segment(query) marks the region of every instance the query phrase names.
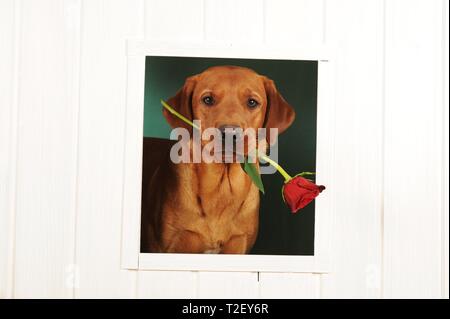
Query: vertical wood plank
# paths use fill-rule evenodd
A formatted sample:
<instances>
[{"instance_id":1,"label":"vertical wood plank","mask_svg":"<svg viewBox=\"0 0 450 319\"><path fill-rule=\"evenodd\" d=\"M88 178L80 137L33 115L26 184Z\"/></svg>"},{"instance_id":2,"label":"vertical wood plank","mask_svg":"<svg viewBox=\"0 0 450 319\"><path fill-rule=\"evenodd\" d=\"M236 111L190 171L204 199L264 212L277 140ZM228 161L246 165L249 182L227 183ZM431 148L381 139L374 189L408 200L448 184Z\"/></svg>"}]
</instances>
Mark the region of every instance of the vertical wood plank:
<instances>
[{"instance_id":1,"label":"vertical wood plank","mask_svg":"<svg viewBox=\"0 0 450 319\"><path fill-rule=\"evenodd\" d=\"M145 37L154 41L171 42L176 41L177 43L190 42L198 42L203 40L203 0L192 0L188 1L182 0L145 0Z\"/></svg>"},{"instance_id":2,"label":"vertical wood plank","mask_svg":"<svg viewBox=\"0 0 450 319\"><path fill-rule=\"evenodd\" d=\"M257 0L231 0L225 1L205 0L204 18L205 20L205 41L212 43L218 43L230 45L237 44L241 44L262 43L264 36L264 2Z\"/></svg>"},{"instance_id":3,"label":"vertical wood plank","mask_svg":"<svg viewBox=\"0 0 450 319\"><path fill-rule=\"evenodd\" d=\"M165 298L169 299L176 298L191 299L197 297L197 272L179 271L139 271L138 275L137 292L137 297L143 299L158 299Z\"/></svg>"},{"instance_id":4,"label":"vertical wood plank","mask_svg":"<svg viewBox=\"0 0 450 319\"><path fill-rule=\"evenodd\" d=\"M227 298L241 299L258 297L258 292L259 288L258 281L258 274L255 272L251 273L247 272L199 272L198 277L197 298L218 298L222 299Z\"/></svg>"},{"instance_id":5,"label":"vertical wood plank","mask_svg":"<svg viewBox=\"0 0 450 319\"><path fill-rule=\"evenodd\" d=\"M386 100L385 123L385 185L384 202L385 206L384 225L384 297L410 297L429 298L440 297L442 292L441 254L442 250L442 196L446 196L442 192L442 142L443 89L442 84L443 10L441 1L407 0L386 1L386 71L385 80Z\"/></svg>"},{"instance_id":6,"label":"vertical wood plank","mask_svg":"<svg viewBox=\"0 0 450 319\"><path fill-rule=\"evenodd\" d=\"M443 223L443 234L442 232L443 244L442 258L443 262L442 271L443 298L449 298L449 195L449 121L449 52L449 5L447 1L443 0L443 37L444 41L443 50L443 128L443 150L444 154L443 169L443 206L442 210L443 214L442 225Z\"/></svg>"},{"instance_id":7,"label":"vertical wood plank","mask_svg":"<svg viewBox=\"0 0 450 319\"><path fill-rule=\"evenodd\" d=\"M381 293L382 253L381 249L382 237L382 189L383 89L383 2L378 0L344 0L342 1L328 1L326 11L326 34L327 44L336 49L335 56L336 127L335 140L335 181L336 201L332 253L333 266L331 274L322 276L322 297L356 298L371 298L380 297Z\"/></svg>"},{"instance_id":8,"label":"vertical wood plank","mask_svg":"<svg viewBox=\"0 0 450 319\"><path fill-rule=\"evenodd\" d=\"M276 299L280 298L285 299L303 299L320 298L320 275L316 274L302 273L260 273L260 293L259 298Z\"/></svg>"},{"instance_id":9,"label":"vertical wood plank","mask_svg":"<svg viewBox=\"0 0 450 319\"><path fill-rule=\"evenodd\" d=\"M323 15L325 6L324 1L320 0L266 0L265 19L265 42L270 45L297 46L301 47L310 45L315 46L322 44L324 39L324 23Z\"/></svg>"},{"instance_id":10,"label":"vertical wood plank","mask_svg":"<svg viewBox=\"0 0 450 319\"><path fill-rule=\"evenodd\" d=\"M18 22L16 18L16 14L19 9L19 2L11 0L0 2L0 93L0 136L0 151L2 155L0 157L0 299L12 297L13 256L14 252L14 204L16 152L17 108L17 72L16 41L15 36L18 31Z\"/></svg>"},{"instance_id":11,"label":"vertical wood plank","mask_svg":"<svg viewBox=\"0 0 450 319\"><path fill-rule=\"evenodd\" d=\"M78 47L79 26L76 21L79 17L80 1L75 0L61 1L44 0L39 2L31 1L23 1L22 6L20 44L19 118L18 137L17 180L15 275L15 287L14 296L19 298L32 297L71 297L73 292L71 282L71 274L66 271L73 262L74 215L76 179L76 136L78 105L73 102L77 95Z\"/></svg>"},{"instance_id":12,"label":"vertical wood plank","mask_svg":"<svg viewBox=\"0 0 450 319\"><path fill-rule=\"evenodd\" d=\"M143 15L143 0L128 1L124 0L104 1L92 0L83 2L82 21L83 29L82 35L79 146L79 158L76 260L76 268L79 274L78 286L74 293L77 298L102 297L133 297L135 293L135 273L120 269L122 209L123 171L127 68L126 41L128 37L141 36L144 28Z\"/></svg>"}]
</instances>

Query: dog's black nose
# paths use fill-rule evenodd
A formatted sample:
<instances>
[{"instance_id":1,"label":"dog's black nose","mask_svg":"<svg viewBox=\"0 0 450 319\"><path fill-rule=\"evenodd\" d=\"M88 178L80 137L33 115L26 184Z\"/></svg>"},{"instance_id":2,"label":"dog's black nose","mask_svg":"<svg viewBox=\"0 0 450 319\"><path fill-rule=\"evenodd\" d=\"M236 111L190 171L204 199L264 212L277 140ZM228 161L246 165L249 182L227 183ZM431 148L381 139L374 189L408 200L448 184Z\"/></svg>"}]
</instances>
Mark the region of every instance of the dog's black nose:
<instances>
[{"instance_id":1,"label":"dog's black nose","mask_svg":"<svg viewBox=\"0 0 450 319\"><path fill-rule=\"evenodd\" d=\"M221 132L222 140L226 140L226 136L232 136L233 140L235 141L241 138L243 132L241 127L236 125L223 125L219 127L219 131Z\"/></svg>"}]
</instances>

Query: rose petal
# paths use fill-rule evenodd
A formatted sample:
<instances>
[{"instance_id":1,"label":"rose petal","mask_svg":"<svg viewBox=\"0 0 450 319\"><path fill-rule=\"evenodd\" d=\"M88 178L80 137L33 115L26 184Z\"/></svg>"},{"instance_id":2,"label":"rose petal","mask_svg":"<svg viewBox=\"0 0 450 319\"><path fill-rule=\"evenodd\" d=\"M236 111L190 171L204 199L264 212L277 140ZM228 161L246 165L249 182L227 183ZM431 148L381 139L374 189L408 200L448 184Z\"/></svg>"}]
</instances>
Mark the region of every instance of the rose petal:
<instances>
[{"instance_id":1,"label":"rose petal","mask_svg":"<svg viewBox=\"0 0 450 319\"><path fill-rule=\"evenodd\" d=\"M292 212L295 213L306 206L318 196L326 187L322 185L319 186L308 180L300 176L296 176L287 182L283 187L283 195L286 203Z\"/></svg>"}]
</instances>

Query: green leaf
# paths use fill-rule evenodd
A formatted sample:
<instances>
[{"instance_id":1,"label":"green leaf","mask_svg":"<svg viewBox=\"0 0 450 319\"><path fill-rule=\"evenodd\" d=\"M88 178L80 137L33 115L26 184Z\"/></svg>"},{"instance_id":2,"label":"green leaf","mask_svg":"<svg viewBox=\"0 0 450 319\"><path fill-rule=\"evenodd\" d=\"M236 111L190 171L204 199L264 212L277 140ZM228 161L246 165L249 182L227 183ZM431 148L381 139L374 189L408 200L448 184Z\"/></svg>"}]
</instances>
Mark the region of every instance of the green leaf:
<instances>
[{"instance_id":1,"label":"green leaf","mask_svg":"<svg viewBox=\"0 0 450 319\"><path fill-rule=\"evenodd\" d=\"M245 173L251 178L253 182L264 195L264 186L259 172L255 163L250 163L248 162L248 158L245 158L244 163L241 163L241 166Z\"/></svg>"}]
</instances>

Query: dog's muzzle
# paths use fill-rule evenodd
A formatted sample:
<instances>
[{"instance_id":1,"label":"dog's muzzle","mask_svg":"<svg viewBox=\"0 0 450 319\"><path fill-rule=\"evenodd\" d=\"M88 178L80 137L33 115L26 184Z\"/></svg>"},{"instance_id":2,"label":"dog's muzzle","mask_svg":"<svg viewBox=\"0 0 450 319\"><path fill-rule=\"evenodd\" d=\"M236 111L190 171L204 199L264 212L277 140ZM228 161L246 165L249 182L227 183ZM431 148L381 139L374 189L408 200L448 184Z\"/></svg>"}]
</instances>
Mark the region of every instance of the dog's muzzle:
<instances>
[{"instance_id":1,"label":"dog's muzzle","mask_svg":"<svg viewBox=\"0 0 450 319\"><path fill-rule=\"evenodd\" d=\"M227 139L232 139L234 143L235 142L242 140L243 136L243 130L241 127L234 125L223 125L219 127L219 130L221 134L222 140L224 141Z\"/></svg>"}]
</instances>

